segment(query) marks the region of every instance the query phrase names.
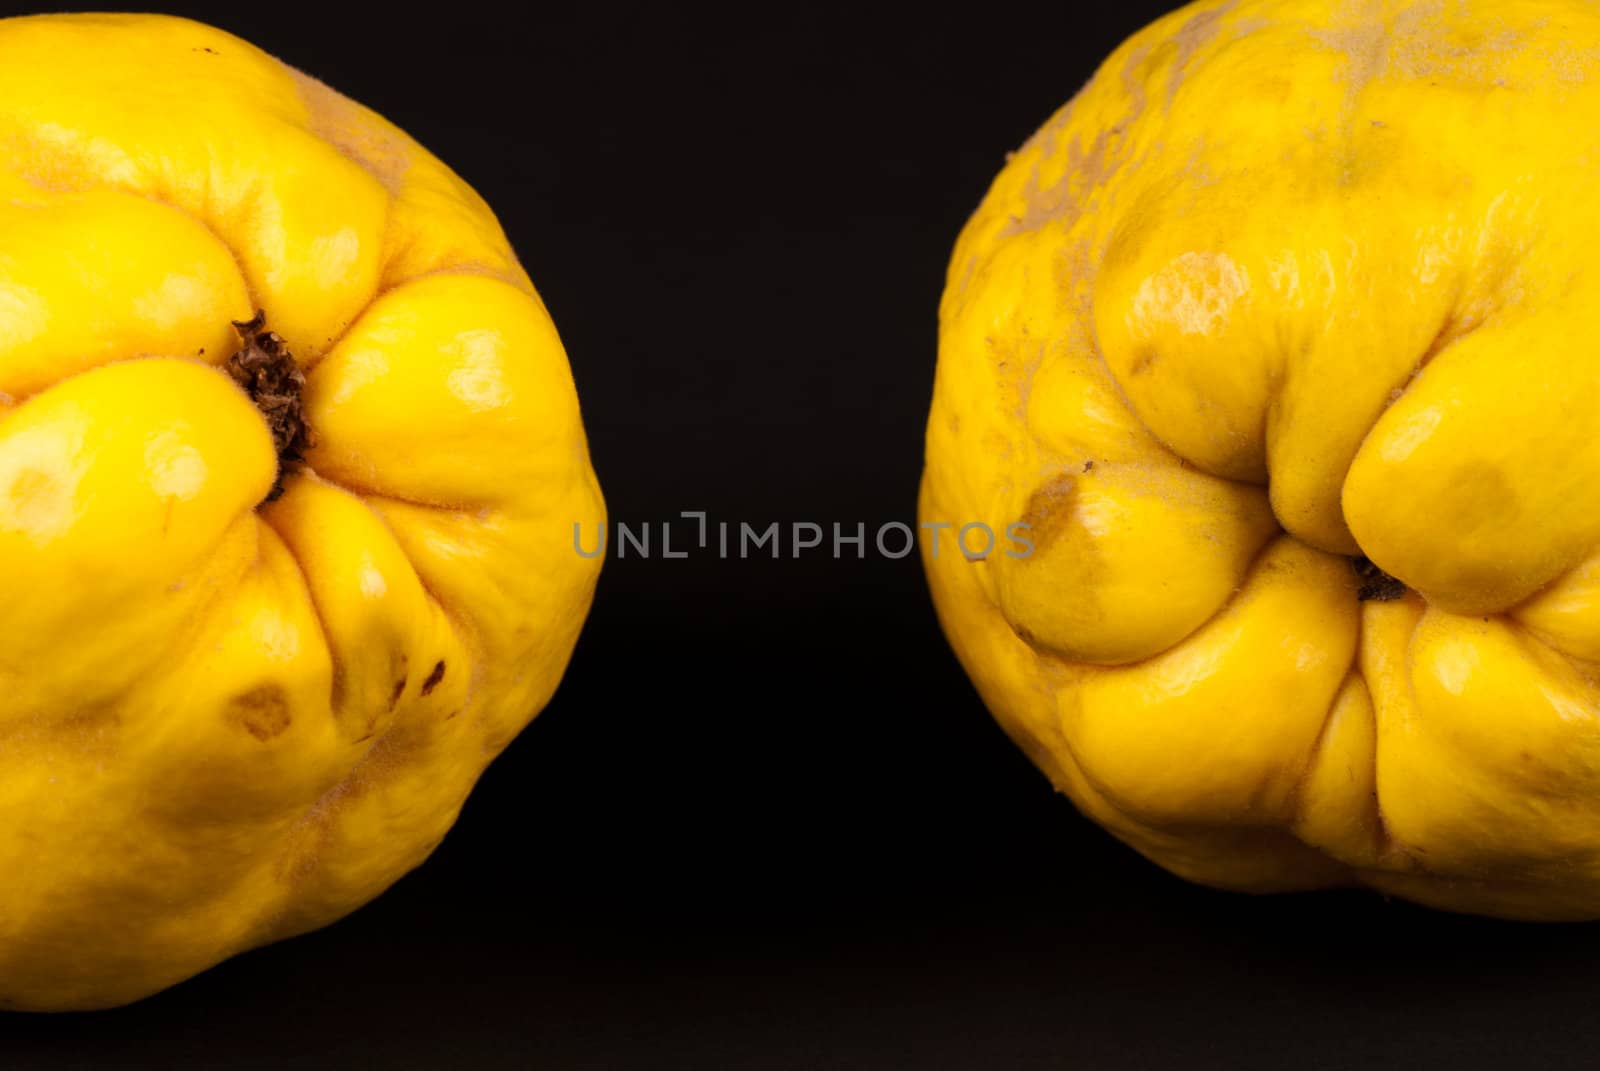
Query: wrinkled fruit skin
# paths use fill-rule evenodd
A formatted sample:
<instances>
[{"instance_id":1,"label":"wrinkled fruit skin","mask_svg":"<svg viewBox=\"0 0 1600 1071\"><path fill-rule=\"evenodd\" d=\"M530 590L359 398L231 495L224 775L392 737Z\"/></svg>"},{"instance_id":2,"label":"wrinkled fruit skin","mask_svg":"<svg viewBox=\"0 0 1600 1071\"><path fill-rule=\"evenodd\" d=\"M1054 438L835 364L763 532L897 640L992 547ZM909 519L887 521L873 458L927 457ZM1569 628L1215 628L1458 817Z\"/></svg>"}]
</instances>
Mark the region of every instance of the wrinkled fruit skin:
<instances>
[{"instance_id":1,"label":"wrinkled fruit skin","mask_svg":"<svg viewBox=\"0 0 1600 1071\"><path fill-rule=\"evenodd\" d=\"M1009 734L1085 813L1164 868L1209 885L1259 892L1357 884L1447 909L1542 921L1600 917L1600 376L1594 339L1600 287L1594 181L1600 162L1600 7L1575 0L1479 0L1463 4L1244 0L1193 4L1140 31L1005 167L957 244L947 280L921 502L924 521L1032 524L1031 557L923 555L944 628L984 699ZM1406 586L1398 600L1361 600L1352 560L1363 555Z\"/></svg>"},{"instance_id":2,"label":"wrinkled fruit skin","mask_svg":"<svg viewBox=\"0 0 1600 1071\"><path fill-rule=\"evenodd\" d=\"M0 777L0 1008L73 1009L118 1005L160 990L242 950L325 925L370 899L424 859L448 830L477 776L553 694L587 611L600 562L573 553L572 524L604 521L566 355L546 311L485 203L445 166L380 117L227 34L188 21L148 16L56 16L0 20ZM304 405L315 444L270 503L278 459L263 415L222 368L257 308L305 371Z\"/></svg>"}]
</instances>

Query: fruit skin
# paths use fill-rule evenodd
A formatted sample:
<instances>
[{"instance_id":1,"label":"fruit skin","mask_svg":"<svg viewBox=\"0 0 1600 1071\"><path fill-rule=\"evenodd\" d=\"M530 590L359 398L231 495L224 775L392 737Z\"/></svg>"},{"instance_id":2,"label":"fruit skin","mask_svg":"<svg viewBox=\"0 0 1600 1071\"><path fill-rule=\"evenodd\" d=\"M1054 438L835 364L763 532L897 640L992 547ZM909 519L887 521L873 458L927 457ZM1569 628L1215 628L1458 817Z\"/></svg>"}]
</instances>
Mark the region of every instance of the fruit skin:
<instances>
[{"instance_id":1,"label":"fruit skin","mask_svg":"<svg viewBox=\"0 0 1600 1071\"><path fill-rule=\"evenodd\" d=\"M488 207L462 180L387 121L227 33L175 17L89 15L0 19L0 530L0 874L0 1008L103 1008L145 997L243 950L327 924L367 901L423 860L447 832L477 777L553 694L590 605L600 561L573 552L573 526L605 523L567 358L549 316ZM220 367L241 344L234 326L260 308L307 374L303 399L316 444L270 503L278 459L264 417Z\"/></svg>"},{"instance_id":2,"label":"fruit skin","mask_svg":"<svg viewBox=\"0 0 1600 1071\"><path fill-rule=\"evenodd\" d=\"M919 509L924 522L1032 523L1037 552L1025 559L923 555L939 614L952 645L998 722L1083 812L1160 865L1199 883L1255 892L1360 884L1446 909L1541 921L1600 917L1600 472L1600 362L1595 353L1600 222L1592 187L1600 156L1600 8L1577 0L1484 0L1463 4L1241 0L1185 6L1130 38L1002 170L955 247L940 310L940 350ZM1362 553L1408 588L1397 601L1360 601L1349 558Z\"/></svg>"}]
</instances>

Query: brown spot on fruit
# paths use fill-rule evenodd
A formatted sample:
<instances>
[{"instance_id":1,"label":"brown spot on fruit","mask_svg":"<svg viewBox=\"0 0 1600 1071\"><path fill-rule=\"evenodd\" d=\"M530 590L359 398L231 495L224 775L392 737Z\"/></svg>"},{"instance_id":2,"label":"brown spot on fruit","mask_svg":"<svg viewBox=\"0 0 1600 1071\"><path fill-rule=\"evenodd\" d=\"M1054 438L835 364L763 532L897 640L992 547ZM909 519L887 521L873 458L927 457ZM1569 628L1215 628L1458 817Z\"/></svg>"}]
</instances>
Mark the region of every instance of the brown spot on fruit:
<instances>
[{"instance_id":1,"label":"brown spot on fruit","mask_svg":"<svg viewBox=\"0 0 1600 1071\"><path fill-rule=\"evenodd\" d=\"M1064 530L1075 523L1078 494L1078 482L1074 475L1062 473L1043 483L1030 497L1018 522L1026 525L1035 546L1036 555L1048 548ZM1091 472L1092 464L1083 471Z\"/></svg>"},{"instance_id":2,"label":"brown spot on fruit","mask_svg":"<svg viewBox=\"0 0 1600 1071\"><path fill-rule=\"evenodd\" d=\"M420 692L423 697L429 695L442 680L446 672L446 663L441 659L435 665L430 673L423 683Z\"/></svg>"},{"instance_id":3,"label":"brown spot on fruit","mask_svg":"<svg viewBox=\"0 0 1600 1071\"><path fill-rule=\"evenodd\" d=\"M279 685L271 684L255 688L234 698L229 707L229 717L258 741L268 741L282 734L291 725L288 696Z\"/></svg>"}]
</instances>

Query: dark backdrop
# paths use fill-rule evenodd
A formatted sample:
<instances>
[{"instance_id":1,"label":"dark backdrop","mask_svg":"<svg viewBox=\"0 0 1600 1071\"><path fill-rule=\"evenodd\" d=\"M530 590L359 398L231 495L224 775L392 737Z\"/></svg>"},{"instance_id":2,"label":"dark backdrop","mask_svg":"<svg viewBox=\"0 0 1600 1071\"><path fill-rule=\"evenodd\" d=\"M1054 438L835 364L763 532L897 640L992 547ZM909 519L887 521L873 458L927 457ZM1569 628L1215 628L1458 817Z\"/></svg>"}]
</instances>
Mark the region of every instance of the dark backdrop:
<instances>
[{"instance_id":1,"label":"dark backdrop","mask_svg":"<svg viewBox=\"0 0 1600 1071\"><path fill-rule=\"evenodd\" d=\"M373 904L330 929L244 956L132 1008L94 1015L0 1018L0 1065L57 1067L297 1062L314 1066L372 1056L387 1066L601 1068L1401 1067L1438 1059L1464 1066L1589 1066L1600 985L1600 928L1518 926L1439 915L1357 892L1256 899L1192 888L1147 864L1078 816L995 728L941 638L916 560L841 562L814 555L797 560L612 560L558 697L490 770L437 855ZM913 522L943 269L956 233L1011 150L1089 77L1098 58L1167 4L1061 5L1044 21L988 4L953 13L823 15L758 4L731 18L666 6L542 5L517 20L459 1L431 15L299 13L271 4L187 8L380 110L449 162L493 203L565 336L597 465L615 519L655 523L694 508L728 521Z\"/></svg>"}]
</instances>

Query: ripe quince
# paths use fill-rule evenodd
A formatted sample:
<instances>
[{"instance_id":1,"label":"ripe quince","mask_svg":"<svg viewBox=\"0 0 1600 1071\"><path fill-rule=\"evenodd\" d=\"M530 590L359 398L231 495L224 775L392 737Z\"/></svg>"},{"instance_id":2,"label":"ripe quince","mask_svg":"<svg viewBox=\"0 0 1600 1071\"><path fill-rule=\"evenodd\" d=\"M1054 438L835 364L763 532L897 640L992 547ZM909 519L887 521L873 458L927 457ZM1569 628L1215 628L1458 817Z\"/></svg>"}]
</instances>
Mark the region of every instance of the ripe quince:
<instances>
[{"instance_id":1,"label":"ripe quince","mask_svg":"<svg viewBox=\"0 0 1600 1071\"><path fill-rule=\"evenodd\" d=\"M1031 554L923 553L947 637L998 721L1081 810L1153 861L1197 883L1256 892L1355 884L1451 910L1542 920L1600 918L1600 367L1593 336L1600 299L1600 217L1593 190L1600 159L1600 7L1577 0L1476 4L1299 0L1204 0L1167 15L1128 40L1002 169L955 248L940 309L940 348L920 504L925 521L1029 526Z\"/></svg>"},{"instance_id":2,"label":"ripe quince","mask_svg":"<svg viewBox=\"0 0 1600 1071\"><path fill-rule=\"evenodd\" d=\"M423 860L447 832L477 777L553 694L589 606L600 561L572 552L572 524L601 525L604 513L565 352L547 313L486 203L442 163L381 117L231 35L187 20L148 16L43 16L0 20L0 803L0 1008L83 1009L135 1001L251 947L323 926L369 900Z\"/></svg>"}]
</instances>

